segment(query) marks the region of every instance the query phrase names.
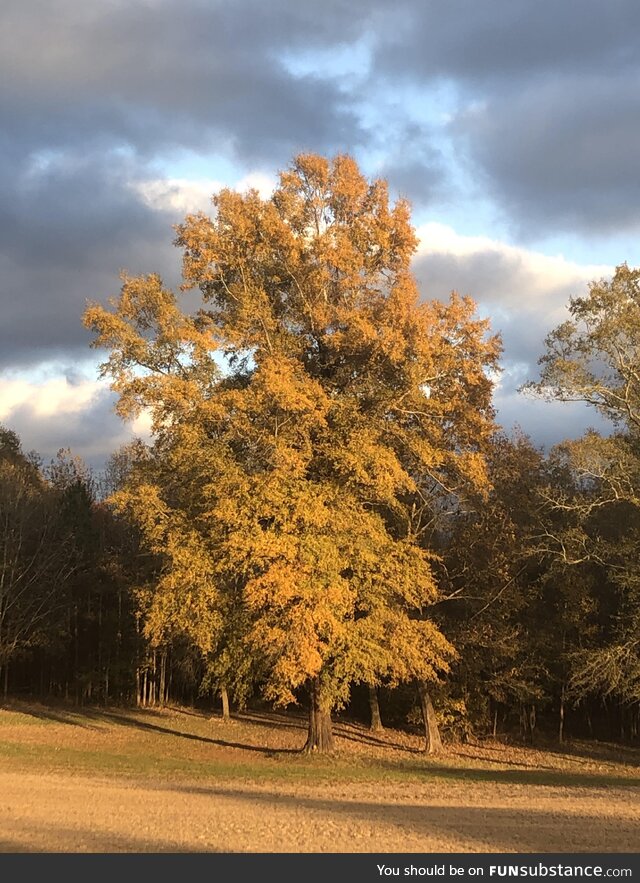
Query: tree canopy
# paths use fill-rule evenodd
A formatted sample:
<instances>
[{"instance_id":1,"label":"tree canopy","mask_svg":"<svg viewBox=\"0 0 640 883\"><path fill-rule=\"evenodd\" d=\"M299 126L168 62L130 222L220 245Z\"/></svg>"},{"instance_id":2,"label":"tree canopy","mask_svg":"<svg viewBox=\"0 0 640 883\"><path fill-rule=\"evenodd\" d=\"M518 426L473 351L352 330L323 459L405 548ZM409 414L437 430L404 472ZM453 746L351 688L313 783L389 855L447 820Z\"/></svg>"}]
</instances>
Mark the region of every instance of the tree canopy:
<instances>
[{"instance_id":1,"label":"tree canopy","mask_svg":"<svg viewBox=\"0 0 640 883\"><path fill-rule=\"evenodd\" d=\"M417 244L406 201L390 205L384 181L367 182L351 158L300 155L283 174L271 198L223 190L213 198L214 213L188 216L177 230L177 245L183 249L183 288L199 288L203 306L189 315L156 275L124 279L122 291L109 310L95 304L86 309L85 322L96 334L95 345L110 351L103 368L119 395L118 411L125 417L149 408L156 440L152 453L119 496L162 561L163 575L156 603L211 650L220 641L254 657L265 695L276 703L289 704L305 686L312 694L309 747L330 747L329 712L346 700L351 683L406 680L435 681L455 652L427 613L438 594L432 567L433 553L421 543L412 514L444 491L450 495L488 486L484 449L494 429L490 392L500 347L469 299L452 294L449 303L421 301L409 264Z\"/></svg>"},{"instance_id":2,"label":"tree canopy","mask_svg":"<svg viewBox=\"0 0 640 883\"><path fill-rule=\"evenodd\" d=\"M565 513L564 530L547 531L547 549L571 564L601 568L617 594L613 623L600 647L576 652L573 685L578 696L596 692L621 697L634 704L640 700L640 575L635 552L640 534L640 272L624 264L617 267L612 279L592 282L586 297L572 298L569 305L570 319L551 332L547 339L540 380L527 388L545 398L588 403L611 422L614 430L607 437L591 429L582 438L562 443L554 456L573 474L574 483L550 488L546 496L553 511Z\"/></svg>"}]
</instances>

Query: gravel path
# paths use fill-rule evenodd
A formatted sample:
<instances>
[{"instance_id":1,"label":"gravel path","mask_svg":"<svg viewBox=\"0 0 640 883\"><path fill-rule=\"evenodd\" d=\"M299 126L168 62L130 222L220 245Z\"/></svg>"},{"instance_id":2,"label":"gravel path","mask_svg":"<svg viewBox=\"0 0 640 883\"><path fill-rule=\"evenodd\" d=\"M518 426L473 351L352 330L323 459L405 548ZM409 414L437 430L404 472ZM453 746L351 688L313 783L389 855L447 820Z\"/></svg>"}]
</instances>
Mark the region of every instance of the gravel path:
<instances>
[{"instance_id":1,"label":"gravel path","mask_svg":"<svg viewBox=\"0 0 640 883\"><path fill-rule=\"evenodd\" d=\"M471 783L376 786L371 784L272 786L228 782L219 785L164 781L152 782L48 773L41 775L0 771L0 851L142 852L147 851L372 852L525 851L637 851L640 846L640 811L637 787L589 789Z\"/></svg>"}]
</instances>

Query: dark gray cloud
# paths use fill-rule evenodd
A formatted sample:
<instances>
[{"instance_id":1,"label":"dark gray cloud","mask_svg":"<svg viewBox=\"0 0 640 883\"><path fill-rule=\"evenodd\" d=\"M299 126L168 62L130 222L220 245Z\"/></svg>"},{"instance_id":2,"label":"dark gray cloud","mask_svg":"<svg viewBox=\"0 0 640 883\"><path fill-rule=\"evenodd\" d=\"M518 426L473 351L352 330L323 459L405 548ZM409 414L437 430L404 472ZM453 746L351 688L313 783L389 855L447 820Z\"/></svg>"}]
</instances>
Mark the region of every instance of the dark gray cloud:
<instances>
[{"instance_id":1,"label":"dark gray cloud","mask_svg":"<svg viewBox=\"0 0 640 883\"><path fill-rule=\"evenodd\" d=\"M295 77L288 72L278 54L279 48L320 45L355 34L358 20L345 15L347 6L335 1L319 10L282 4L269 11L263 3L248 2L239 10L232 4L103 1L95 3L5 0L0 11L0 208L0 364L32 363L65 353L73 359L89 341L79 323L86 297L101 299L118 289L118 270L165 272L173 279L178 258L170 246L176 213L153 210L131 185L154 174L154 161L180 149L214 152L260 166L283 165L296 149L343 150L363 142L363 135L355 111L349 107L337 83L317 76Z\"/></svg>"},{"instance_id":2,"label":"dark gray cloud","mask_svg":"<svg viewBox=\"0 0 640 883\"><path fill-rule=\"evenodd\" d=\"M456 161L473 183L474 196L490 197L498 213L525 239L568 232L602 235L640 226L640 197L636 168L640 131L640 57L636 47L640 10L637 0L567 0L552 7L535 0L401 0L393 6L380 0L284 0L213 3L201 0L3 0L0 17L0 367L31 365L57 357L70 363L86 356L89 337L79 324L86 297L101 300L118 290L118 270L160 271L171 284L177 278L179 254L169 245L180 213L148 205L136 184L155 177L184 151L231 160L238 169L275 171L300 149L329 153L346 150L373 164L393 188L422 208L459 200L474 210L450 164ZM416 265L427 295L442 296L454 287L477 298L504 334L507 361L534 367L545 334L575 288L566 276L544 289L522 257L496 248L465 255L435 254ZM86 431L107 430L99 409L90 416ZM361 71L349 73L349 51L365 60ZM333 50L340 52L342 68L332 65ZM26 428L31 418L27 410L19 417Z\"/></svg>"},{"instance_id":3,"label":"dark gray cloud","mask_svg":"<svg viewBox=\"0 0 640 883\"><path fill-rule=\"evenodd\" d=\"M640 180L637 173L638 152L640 145L640 69L628 78L593 76L556 81L552 78L519 89L507 88L496 93L483 105L460 116L453 125L455 137L464 139L467 149L483 171L488 186L506 216L522 234L540 238L560 230L594 232L604 234L640 227Z\"/></svg>"},{"instance_id":4,"label":"dark gray cloud","mask_svg":"<svg viewBox=\"0 0 640 883\"><path fill-rule=\"evenodd\" d=\"M534 0L450 0L402 0L392 8L381 2L330 0L324 3L248 0L231 4L210 4L193 0L102 0L84 5L75 0L4 0L0 33L0 106L4 136L22 156L42 150L65 150L82 144L96 150L125 144L147 159L170 149L214 150L263 167L281 166L298 149L359 151L383 140L380 133L402 130L402 121L370 115L380 93L406 83L417 96L448 82L458 104L446 133L455 154L468 156L478 179L529 236L570 229L621 229L639 222L633 161L640 134L637 89L640 67L636 46L640 9L635 0L566 0L552 9ZM396 137L382 166L392 183L419 203L441 196L448 175L433 146L433 132L425 128L422 138L409 138L398 153ZM371 49L371 70L357 82L331 71L330 51L365 41ZM325 53L326 67L304 76L292 75L285 61L319 51ZM366 125L361 111L369 106Z\"/></svg>"},{"instance_id":5,"label":"dark gray cloud","mask_svg":"<svg viewBox=\"0 0 640 883\"><path fill-rule=\"evenodd\" d=\"M346 16L347 5L334 1L314 10L285 3L208 4L196 2L101 2L85 4L73 1L23 3L11 0L3 5L0 45L0 81L4 82L0 106L10 134L53 147L63 147L80 141L126 143L149 155L169 147L231 150L245 159L276 162L303 148L325 149L362 143L363 134L337 83L317 76L294 77L284 68L279 52L347 40L356 33L361 16Z\"/></svg>"},{"instance_id":6,"label":"dark gray cloud","mask_svg":"<svg viewBox=\"0 0 640 883\"><path fill-rule=\"evenodd\" d=\"M142 171L107 153L89 156L74 151L39 167L18 166L13 174L6 169L0 181L0 312L0 366L35 363L55 357L84 358L88 352L89 337L80 323L87 299L102 300L119 290L119 272L122 268L134 273L156 270L172 281L178 276L179 255L171 247L173 215L153 210L145 205L130 185Z\"/></svg>"},{"instance_id":7,"label":"dark gray cloud","mask_svg":"<svg viewBox=\"0 0 640 883\"><path fill-rule=\"evenodd\" d=\"M447 82L456 95L457 108L448 130L454 150L469 161L471 176L495 199L515 231L526 238L540 238L559 232L591 231L614 233L640 226L640 194L636 167L640 136L640 54L637 50L637 35L640 29L640 5L634 0L567 0L552 7L533 0L491 0L481 3L465 0L415 2L407 0L396 8L397 27L383 29L378 42L374 69L380 79L395 78L414 87Z\"/></svg>"},{"instance_id":8,"label":"dark gray cloud","mask_svg":"<svg viewBox=\"0 0 640 883\"><path fill-rule=\"evenodd\" d=\"M441 153L431 142L430 133L415 125L400 127L400 132L394 132L395 144L389 144L387 158L376 174L387 179L394 193L410 200L414 207L422 207L430 205L445 196L450 186L445 161Z\"/></svg>"},{"instance_id":9,"label":"dark gray cloud","mask_svg":"<svg viewBox=\"0 0 640 883\"><path fill-rule=\"evenodd\" d=\"M586 72L637 69L636 35L640 26L640 8L634 0L566 0L553 6L533 0L450 0L445 4L437 0L400 0L388 17L396 26L382 29L376 61L381 68L415 81L416 77L442 77L475 86L503 83L508 79L521 80L539 75L572 76Z\"/></svg>"}]
</instances>

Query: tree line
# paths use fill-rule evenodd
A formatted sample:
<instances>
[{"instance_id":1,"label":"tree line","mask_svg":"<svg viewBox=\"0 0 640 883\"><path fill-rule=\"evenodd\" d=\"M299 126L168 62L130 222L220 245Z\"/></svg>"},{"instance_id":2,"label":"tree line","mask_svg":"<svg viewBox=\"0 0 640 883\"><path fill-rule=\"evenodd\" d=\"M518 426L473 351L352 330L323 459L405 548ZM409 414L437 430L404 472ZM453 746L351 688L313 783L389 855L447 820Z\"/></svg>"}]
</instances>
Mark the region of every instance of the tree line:
<instances>
[{"instance_id":1,"label":"tree line","mask_svg":"<svg viewBox=\"0 0 640 883\"><path fill-rule=\"evenodd\" d=\"M491 393L499 370L500 342L469 300L453 293L447 303L421 300L409 265L417 244L406 200L391 205L385 181L368 182L350 157L297 156L270 198L224 190L213 198L213 213L189 215L177 229L176 243L183 251L183 288L199 292L200 308L188 313L158 276L124 277L120 295L107 307L92 303L83 318L107 356L102 368L118 395L117 411L127 419L145 410L152 418L152 443L135 442L115 453L98 479L67 451L47 467L21 449L19 439L7 428L0 433L0 681L3 690L89 702L182 703L217 694L225 711L258 698L276 706L305 705L308 710L308 752L333 749L331 713L368 703L372 728L421 715L428 752L441 749L441 729L455 737L518 732L532 741L541 730L581 736L638 738L640 689L639 582L635 573L639 507L640 273L624 265L569 303L569 319L547 337L539 381L527 387L536 396L588 403L612 421L612 434L587 433L544 454L520 433L505 435L495 424Z\"/></svg>"}]
</instances>

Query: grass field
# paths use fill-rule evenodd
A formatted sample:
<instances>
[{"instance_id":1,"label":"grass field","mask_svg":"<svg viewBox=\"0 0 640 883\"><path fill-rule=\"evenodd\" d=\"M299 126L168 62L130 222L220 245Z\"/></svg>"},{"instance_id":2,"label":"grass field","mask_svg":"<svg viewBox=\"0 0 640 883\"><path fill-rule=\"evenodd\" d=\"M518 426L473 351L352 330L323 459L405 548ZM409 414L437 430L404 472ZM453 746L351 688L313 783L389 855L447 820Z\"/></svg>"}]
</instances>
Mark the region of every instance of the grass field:
<instances>
[{"instance_id":1,"label":"grass field","mask_svg":"<svg viewBox=\"0 0 640 883\"><path fill-rule=\"evenodd\" d=\"M355 723L336 724L338 754L330 758L305 757L298 750L305 740L304 720L265 713L247 713L229 722L187 709L146 710L82 709L17 704L0 711L0 851L277 851L418 852L479 851L544 852L585 851L634 852L640 850L640 751L604 745L572 744L563 752L526 749L494 743L459 746L436 760L423 756L418 736L390 730L377 737Z\"/></svg>"}]
</instances>

